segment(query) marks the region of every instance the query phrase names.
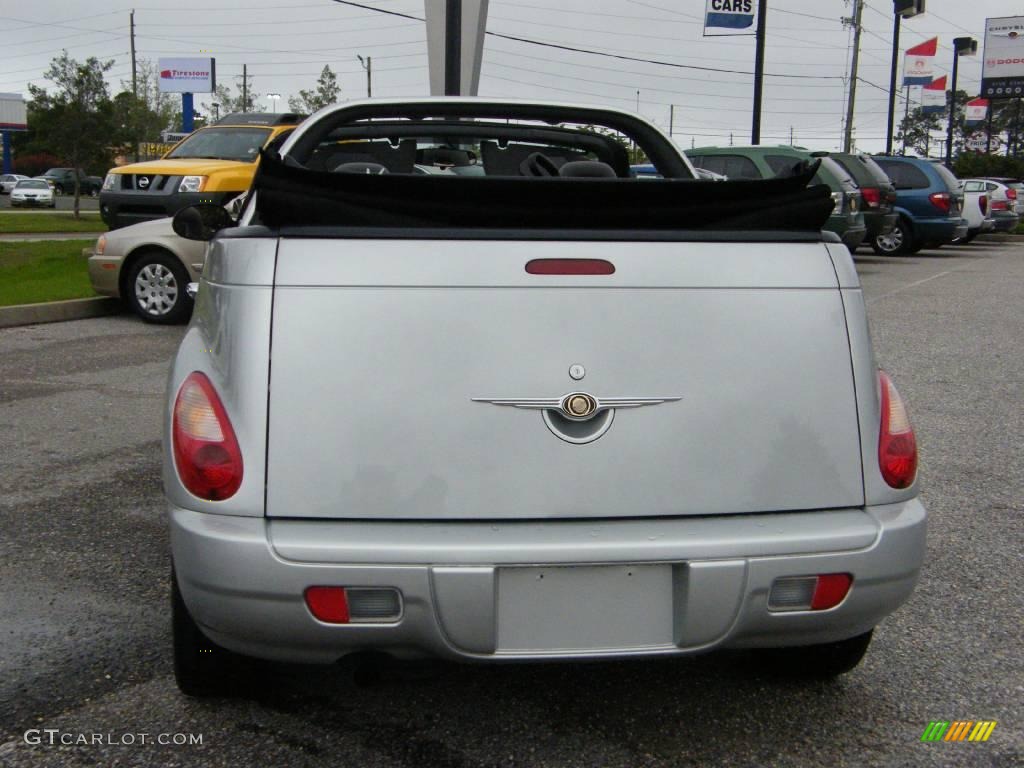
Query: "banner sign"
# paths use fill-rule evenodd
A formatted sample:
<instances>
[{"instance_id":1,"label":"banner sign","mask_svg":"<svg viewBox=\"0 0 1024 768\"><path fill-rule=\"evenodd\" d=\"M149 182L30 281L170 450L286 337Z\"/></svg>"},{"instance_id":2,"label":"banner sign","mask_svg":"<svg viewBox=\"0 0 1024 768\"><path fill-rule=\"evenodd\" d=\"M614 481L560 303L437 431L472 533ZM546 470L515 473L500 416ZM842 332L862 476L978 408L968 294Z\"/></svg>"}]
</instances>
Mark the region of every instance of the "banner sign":
<instances>
[{"instance_id":1,"label":"banner sign","mask_svg":"<svg viewBox=\"0 0 1024 768\"><path fill-rule=\"evenodd\" d=\"M924 114L943 113L947 108L947 99L946 95L947 81L947 77L943 76L922 88L922 110Z\"/></svg>"},{"instance_id":2,"label":"banner sign","mask_svg":"<svg viewBox=\"0 0 1024 768\"><path fill-rule=\"evenodd\" d=\"M904 61L904 69L903 86L921 85L925 86L931 83L933 79L933 66L938 44L937 37L910 48L906 51Z\"/></svg>"},{"instance_id":3,"label":"banner sign","mask_svg":"<svg viewBox=\"0 0 1024 768\"><path fill-rule=\"evenodd\" d=\"M707 0L704 36L719 36L733 34L750 34L736 31L752 28L754 24L755 0ZM722 29L731 30L730 32L722 32L710 31L710 30Z\"/></svg>"},{"instance_id":4,"label":"banner sign","mask_svg":"<svg viewBox=\"0 0 1024 768\"><path fill-rule=\"evenodd\" d=\"M1024 17L986 18L986 25L981 90L981 96L989 98L1015 98L1024 96Z\"/></svg>"},{"instance_id":5,"label":"banner sign","mask_svg":"<svg viewBox=\"0 0 1024 768\"><path fill-rule=\"evenodd\" d=\"M977 98L967 102L965 109L965 119L967 127L973 127L978 125L986 120L989 104L988 100L981 98Z\"/></svg>"},{"instance_id":6,"label":"banner sign","mask_svg":"<svg viewBox=\"0 0 1024 768\"><path fill-rule=\"evenodd\" d=\"M216 86L215 73L215 58L159 58L158 62L159 74L159 91L167 93L206 93L213 92Z\"/></svg>"}]
</instances>

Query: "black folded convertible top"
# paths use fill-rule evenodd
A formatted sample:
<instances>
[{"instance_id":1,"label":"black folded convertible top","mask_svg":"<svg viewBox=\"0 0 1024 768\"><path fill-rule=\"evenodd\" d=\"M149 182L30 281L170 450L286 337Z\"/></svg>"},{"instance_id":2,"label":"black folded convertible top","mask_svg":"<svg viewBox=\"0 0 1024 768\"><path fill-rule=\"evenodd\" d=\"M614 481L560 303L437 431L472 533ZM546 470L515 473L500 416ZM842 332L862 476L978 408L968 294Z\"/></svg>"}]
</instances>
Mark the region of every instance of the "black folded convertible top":
<instances>
[{"instance_id":1,"label":"black folded convertible top","mask_svg":"<svg viewBox=\"0 0 1024 768\"><path fill-rule=\"evenodd\" d=\"M273 228L314 226L329 227L506 228L584 230L705 230L820 231L834 207L828 186L807 186L818 167L815 163L798 175L782 179L722 181L565 178L524 178L386 174L376 175L314 171L284 163L277 153L264 151L254 183L258 222Z\"/></svg>"}]
</instances>

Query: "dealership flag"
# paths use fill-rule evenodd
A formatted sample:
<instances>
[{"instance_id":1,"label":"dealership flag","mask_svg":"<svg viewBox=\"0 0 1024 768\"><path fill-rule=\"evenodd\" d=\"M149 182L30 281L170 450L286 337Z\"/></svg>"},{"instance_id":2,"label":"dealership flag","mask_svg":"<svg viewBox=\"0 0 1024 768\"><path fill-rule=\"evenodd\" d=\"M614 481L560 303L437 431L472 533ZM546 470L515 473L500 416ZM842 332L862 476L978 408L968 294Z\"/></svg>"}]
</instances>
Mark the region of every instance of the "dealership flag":
<instances>
[{"instance_id":1,"label":"dealership flag","mask_svg":"<svg viewBox=\"0 0 1024 768\"><path fill-rule=\"evenodd\" d=\"M965 118L967 127L973 127L978 125L985 121L989 104L988 100L981 98L977 98L967 102Z\"/></svg>"},{"instance_id":2,"label":"dealership flag","mask_svg":"<svg viewBox=\"0 0 1024 768\"><path fill-rule=\"evenodd\" d=\"M935 80L922 88L922 109L925 114L940 113L946 110L947 104L946 90L947 84L947 76Z\"/></svg>"},{"instance_id":3,"label":"dealership flag","mask_svg":"<svg viewBox=\"0 0 1024 768\"><path fill-rule=\"evenodd\" d=\"M933 63L937 51L938 39L937 37L910 48L905 52L903 86L921 85L926 86L932 82L933 76Z\"/></svg>"},{"instance_id":4,"label":"dealership flag","mask_svg":"<svg viewBox=\"0 0 1024 768\"><path fill-rule=\"evenodd\" d=\"M735 30L744 30L753 26L755 13L754 0L707 0L704 34L714 36L736 34ZM721 29L734 30L731 32L708 32L714 29Z\"/></svg>"}]
</instances>

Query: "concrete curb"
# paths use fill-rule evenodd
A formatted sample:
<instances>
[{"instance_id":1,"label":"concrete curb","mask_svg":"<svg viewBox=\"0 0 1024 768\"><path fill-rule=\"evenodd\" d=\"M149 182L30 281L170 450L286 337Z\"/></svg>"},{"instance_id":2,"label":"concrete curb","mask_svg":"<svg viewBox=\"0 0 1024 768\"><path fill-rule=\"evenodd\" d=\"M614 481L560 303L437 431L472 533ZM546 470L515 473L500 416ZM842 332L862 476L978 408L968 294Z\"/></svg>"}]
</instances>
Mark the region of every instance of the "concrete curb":
<instances>
[{"instance_id":1,"label":"concrete curb","mask_svg":"<svg viewBox=\"0 0 1024 768\"><path fill-rule=\"evenodd\" d=\"M121 304L117 299L109 297L94 297L81 299L0 307L0 328L82 319L117 314L122 310Z\"/></svg>"}]
</instances>

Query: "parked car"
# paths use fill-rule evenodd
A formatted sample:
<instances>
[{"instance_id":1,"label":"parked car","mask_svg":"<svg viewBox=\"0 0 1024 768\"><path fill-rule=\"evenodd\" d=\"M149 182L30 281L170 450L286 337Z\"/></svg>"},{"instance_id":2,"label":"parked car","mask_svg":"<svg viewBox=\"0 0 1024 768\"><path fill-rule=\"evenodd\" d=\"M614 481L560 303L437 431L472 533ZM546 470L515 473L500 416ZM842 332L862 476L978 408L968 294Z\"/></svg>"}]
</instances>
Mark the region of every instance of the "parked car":
<instances>
[{"instance_id":1,"label":"parked car","mask_svg":"<svg viewBox=\"0 0 1024 768\"><path fill-rule=\"evenodd\" d=\"M852 253L865 238L867 232L864 215L861 210L861 193L847 171L829 157L814 158L808 151L788 146L761 146L746 147L706 147L687 150L685 155L699 168L723 175L730 179L765 179L790 174L799 163L820 161L820 167L814 182L827 185L831 189L835 207L825 227L826 231L835 232Z\"/></svg>"},{"instance_id":2,"label":"parked car","mask_svg":"<svg viewBox=\"0 0 1024 768\"><path fill-rule=\"evenodd\" d=\"M27 176L18 174L4 174L0 176L0 194L9 194L13 189L17 182L23 180L31 178Z\"/></svg>"},{"instance_id":3,"label":"parked car","mask_svg":"<svg viewBox=\"0 0 1024 768\"><path fill-rule=\"evenodd\" d=\"M53 189L44 180L34 179L24 179L17 182L10 194L10 206L15 207L45 207L54 208L56 203Z\"/></svg>"},{"instance_id":4,"label":"parked car","mask_svg":"<svg viewBox=\"0 0 1024 768\"><path fill-rule=\"evenodd\" d=\"M97 196L102 185L102 178L95 176L89 176L82 169L66 168L50 168L41 177L50 181L57 195L74 194L76 177L77 175L80 195Z\"/></svg>"},{"instance_id":5,"label":"parked car","mask_svg":"<svg viewBox=\"0 0 1024 768\"><path fill-rule=\"evenodd\" d=\"M964 195L964 200L962 206L962 214L967 223L967 234L954 242L970 243L978 234L994 230L995 222L988 212L990 205L985 182L973 180L960 180L960 188Z\"/></svg>"},{"instance_id":6,"label":"parked car","mask_svg":"<svg viewBox=\"0 0 1024 768\"><path fill-rule=\"evenodd\" d=\"M957 178L940 163L913 157L877 155L873 158L894 184L897 193L896 210L899 217L892 233L887 236L878 236L870 243L875 252L881 255L894 255L913 254L924 248L940 246L966 236L968 227L961 213L962 195Z\"/></svg>"},{"instance_id":7,"label":"parked car","mask_svg":"<svg viewBox=\"0 0 1024 768\"><path fill-rule=\"evenodd\" d=\"M1011 177L979 177L986 180L998 183L1004 185L1007 189L1006 195L1011 202L1010 209L1013 213L1020 215L1024 214L1024 180Z\"/></svg>"},{"instance_id":8,"label":"parked car","mask_svg":"<svg viewBox=\"0 0 1024 768\"><path fill-rule=\"evenodd\" d=\"M894 185L882 169L869 155L858 153L813 153L815 156L825 154L842 167L850 176L858 186L861 196L861 209L863 213L867 232L866 239L868 243L880 236L887 236L893 231L898 217L895 212L896 192Z\"/></svg>"},{"instance_id":9,"label":"parked car","mask_svg":"<svg viewBox=\"0 0 1024 768\"><path fill-rule=\"evenodd\" d=\"M284 141L303 116L292 113L233 113L222 118L213 125L198 129L179 142L159 160L136 163L110 169L102 183L100 198L100 215L111 230L145 221L173 216L180 209L197 202L206 202L221 205L247 190L256 172L261 148L274 148Z\"/></svg>"},{"instance_id":10,"label":"parked car","mask_svg":"<svg viewBox=\"0 0 1024 768\"><path fill-rule=\"evenodd\" d=\"M181 238L173 231L170 217L109 231L99 237L88 260L88 272L94 290L99 294L119 298L137 315L147 323L172 324L188 321L194 302L185 289L189 283L198 281L205 260L206 244Z\"/></svg>"},{"instance_id":11,"label":"parked car","mask_svg":"<svg viewBox=\"0 0 1024 768\"><path fill-rule=\"evenodd\" d=\"M652 164L635 164L630 166L631 175L639 179L653 179L662 178L655 168ZM721 174L701 168L695 168L696 173L698 180L715 181L723 181L727 180L725 176Z\"/></svg>"},{"instance_id":12,"label":"parked car","mask_svg":"<svg viewBox=\"0 0 1024 768\"><path fill-rule=\"evenodd\" d=\"M994 221L994 232L1010 232L1015 231L1020 221L1018 188L1011 185L1020 183L1009 179L1005 182L984 178L967 180L968 185L983 185L988 199L989 214Z\"/></svg>"},{"instance_id":13,"label":"parked car","mask_svg":"<svg viewBox=\"0 0 1024 768\"><path fill-rule=\"evenodd\" d=\"M437 98L354 102L326 108L295 130L277 157L266 156L238 224L217 206L189 206L174 217L175 232L212 242L198 290L195 315L172 362L165 405L164 470L172 555L171 603L176 681L192 696L230 691L229 667L245 671L245 657L328 664L357 652L489 662L679 656L723 648L772 649L765 666L828 677L858 664L878 623L911 595L924 556L926 513L917 496L915 440L902 399L875 363L856 269L834 233L820 231L832 208L829 194L806 173L767 181L692 183L696 172L667 136L644 119L619 110L535 102ZM415 174L417 143L481 146L483 178ZM640 146L663 179L633 179L618 134ZM377 172L358 159L360 143L381 142Z\"/></svg>"}]
</instances>

